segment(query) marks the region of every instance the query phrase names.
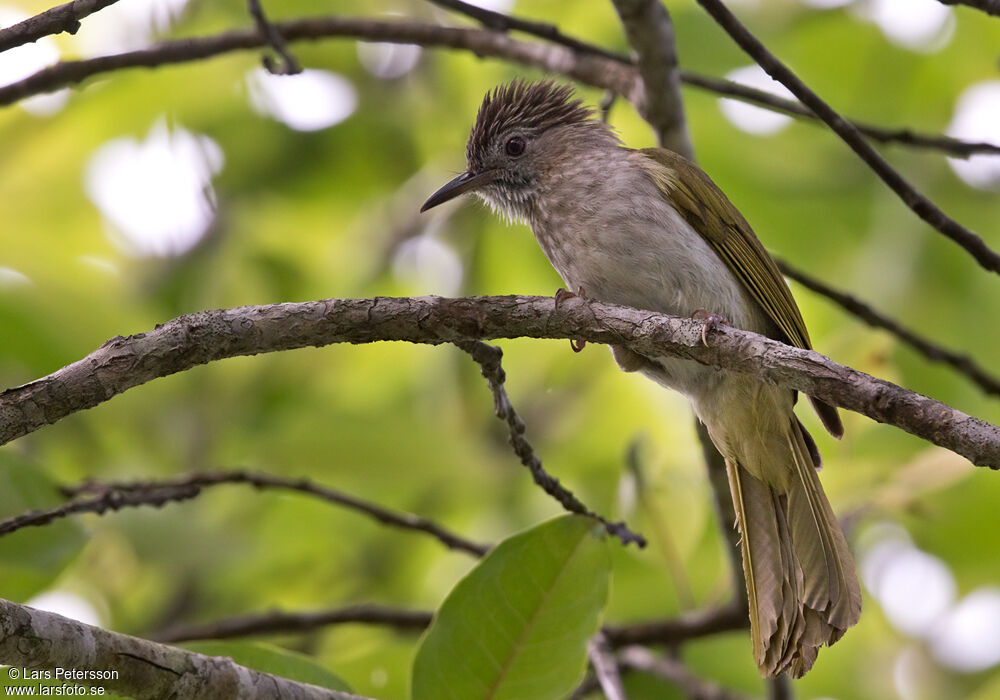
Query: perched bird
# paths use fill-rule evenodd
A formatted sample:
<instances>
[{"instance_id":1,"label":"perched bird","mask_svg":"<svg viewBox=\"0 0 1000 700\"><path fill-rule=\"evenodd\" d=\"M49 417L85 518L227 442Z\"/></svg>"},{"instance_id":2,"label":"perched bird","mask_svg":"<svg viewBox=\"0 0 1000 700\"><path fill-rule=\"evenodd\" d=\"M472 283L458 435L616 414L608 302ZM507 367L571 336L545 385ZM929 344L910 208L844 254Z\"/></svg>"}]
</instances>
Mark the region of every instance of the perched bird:
<instances>
[{"instance_id":1,"label":"perched bird","mask_svg":"<svg viewBox=\"0 0 1000 700\"><path fill-rule=\"evenodd\" d=\"M704 312L734 325L806 349L811 343L796 303L776 266L738 210L704 172L688 160L666 149L630 149L562 84L513 81L486 94L467 144L467 171L440 188L424 203L421 212L470 191L506 218L528 222L544 252L569 289L601 301L681 316ZM816 472L821 462L814 441L793 413L797 393L746 376L667 356L642 356L622 347L611 347L620 368L641 373L686 395L725 460L741 541L754 657L763 675L773 677L785 672L799 678L813 666L820 645L835 643L859 618L862 600L851 554ZM827 430L839 438L844 431L836 409L813 398L812 403Z\"/></svg>"}]
</instances>

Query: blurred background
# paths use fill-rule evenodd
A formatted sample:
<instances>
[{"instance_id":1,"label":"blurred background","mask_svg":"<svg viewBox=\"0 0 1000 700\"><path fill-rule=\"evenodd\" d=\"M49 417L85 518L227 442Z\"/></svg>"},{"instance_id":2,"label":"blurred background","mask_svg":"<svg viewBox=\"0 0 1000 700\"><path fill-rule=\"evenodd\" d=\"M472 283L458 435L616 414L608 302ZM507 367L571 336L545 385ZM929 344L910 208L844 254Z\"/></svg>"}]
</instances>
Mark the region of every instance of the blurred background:
<instances>
[{"instance_id":1,"label":"blurred background","mask_svg":"<svg viewBox=\"0 0 1000 700\"><path fill-rule=\"evenodd\" d=\"M17 386L76 361L114 335L136 333L188 311L250 304L380 295L553 294L560 284L525 226L507 226L471 200L418 216L418 205L443 181L464 168L464 143L483 93L500 81L539 72L462 52L329 39L291 45L305 72L277 77L260 68L260 51L243 51L184 65L116 72L0 110L0 385ZM306 350L226 361L152 382L0 448L0 515L58 503L57 486L92 480L164 478L199 469L250 468L312 479L391 507L431 517L475 540L492 542L558 513L511 454L477 366L455 348L391 344ZM228 485L186 503L69 520L0 538L0 595L141 637L177 622L201 622L274 608L317 609L364 601L432 610L474 561L424 537L379 527L363 517L309 499ZM795 688L801 698L1000 698L1000 476L897 430L848 413L844 441L831 441L808 410L799 410L826 458L822 477L835 510L847 518L866 597L862 620ZM770 251L1000 373L1000 281L916 217L826 129L685 87L685 105L699 163L739 207ZM726 554L687 404L640 377L619 372L604 347L573 354L566 341L502 341L510 395L545 466L595 510L627 521L652 540L646 550L617 548L608 621L642 620L726 602L732 594ZM930 0L741 0L730 5L772 50L843 114L866 121L1000 143L1000 20ZM162 37L200 35L253 26L242 0L124 0L84 20L81 31L0 53L0 84L11 83L52 63L137 49ZM901 384L992 422L1000 422L1000 404L970 382L792 283L817 349L838 361ZM346 626L272 640L311 655L367 696L405 698L416 638L372 627ZM1000 156L960 160L897 145L882 149L891 162L949 214L1000 248ZM780 92L693 1L670 1L682 68ZM558 24L565 33L624 52L628 49L612 5L604 0L493 0L476 4ZM682 656L698 673L749 693L762 693L745 633L731 633L688 644ZM274 19L331 13L475 25L418 0L310 2L265 3ZM620 99L609 119L631 147L655 146L652 130ZM46 2L0 0L0 26L47 9ZM682 697L655 679L632 675L628 697ZM599 103L601 91L579 89L586 101Z\"/></svg>"}]
</instances>

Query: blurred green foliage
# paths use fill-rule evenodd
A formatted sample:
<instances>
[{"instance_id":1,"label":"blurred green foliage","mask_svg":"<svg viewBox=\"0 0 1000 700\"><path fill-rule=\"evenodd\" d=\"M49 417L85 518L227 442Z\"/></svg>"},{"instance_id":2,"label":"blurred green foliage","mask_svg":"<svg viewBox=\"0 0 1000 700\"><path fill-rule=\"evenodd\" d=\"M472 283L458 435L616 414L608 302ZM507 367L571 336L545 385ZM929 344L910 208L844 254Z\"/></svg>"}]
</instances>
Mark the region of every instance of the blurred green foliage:
<instances>
[{"instance_id":1,"label":"blurred green foliage","mask_svg":"<svg viewBox=\"0 0 1000 700\"><path fill-rule=\"evenodd\" d=\"M560 283L525 227L505 225L471 202L419 217L422 198L464 165L464 140L483 92L501 81L538 72L457 52L424 51L412 72L386 81L366 73L352 40L333 39L292 46L302 65L344 75L358 91L357 111L331 129L300 133L252 111L246 77L259 63L259 52L243 52L183 65L110 74L76 89L58 114L37 118L14 106L0 110L1 266L25 275L0 286L0 385L18 386L82 357L113 335L140 332L186 311L250 304L371 295L553 293ZM336 347L230 360L153 382L1 448L4 515L58 501L52 483L165 477L202 468L247 467L310 478L384 505L428 516L476 540L495 542L559 513L512 456L477 367L454 348L389 344ZM419 535L384 528L354 513L295 496L219 486L186 503L75 519L0 539L0 595L23 602L44 588L68 590L91 602L108 628L143 636L172 623L203 621L275 608L314 609L364 601L434 609L475 562ZM727 560L686 402L637 376L621 374L600 346L573 355L565 342L502 341L510 395L545 466L594 509L648 535L652 546L640 551L610 542L614 572L605 619L617 622L675 615L687 605L723 604L732 594ZM699 161L741 209L769 249L818 277L851 291L914 328L995 368L1000 339L998 280L910 213L831 133L798 121L773 137L748 136L723 118L714 95L686 88L687 115ZM1000 22L960 7L951 42L933 54L901 49L845 9L818 11L789 0L739 5L738 12L769 47L844 114L885 124L942 132L963 89L996 76ZM801 412L825 456L824 483L838 513L855 513L851 536L882 520L903 523L918 546L948 563L960 594L1000 583L999 479L896 429L850 414L843 442L831 442L808 411ZM96 149L114 137L144 138L159 121L214 139L226 160L214 183L218 218L203 243L181 258L140 258L121 252L84 188L85 171ZM837 360L939 399L979 417L1000 423L1000 405L963 379L793 285L817 348ZM891 625L875 601L866 597L863 620L795 687L802 698L894 698L902 654L926 648ZM306 654L367 696L406 698L418 638L372 627L350 625L268 640ZM885 147L889 160L949 213L999 247L997 194L975 190L956 178L940 153ZM718 76L750 62L693 2L670 2L683 67ZM525 16L559 23L565 32L621 50L627 49L611 5L603 0L533 0L514 8ZM748 693L762 693L746 635L733 633L685 645L682 658L697 672ZM416 1L288 2L270 4L276 18L326 12L462 21ZM185 37L249 25L242 0L193 0L170 33ZM439 242L461 264L461 284L446 291L432 275L406 274L401 251L416 236ZM930 660L924 670L946 697L995 697L995 670L960 675ZM626 102L616 102L610 119L630 146L653 146L652 133ZM645 675L628 678L629 698L679 697L662 682ZM640 499L625 465L626 451L637 439L643 478ZM75 38L60 36L64 57L74 57ZM583 98L597 103L600 92L581 88Z\"/></svg>"}]
</instances>

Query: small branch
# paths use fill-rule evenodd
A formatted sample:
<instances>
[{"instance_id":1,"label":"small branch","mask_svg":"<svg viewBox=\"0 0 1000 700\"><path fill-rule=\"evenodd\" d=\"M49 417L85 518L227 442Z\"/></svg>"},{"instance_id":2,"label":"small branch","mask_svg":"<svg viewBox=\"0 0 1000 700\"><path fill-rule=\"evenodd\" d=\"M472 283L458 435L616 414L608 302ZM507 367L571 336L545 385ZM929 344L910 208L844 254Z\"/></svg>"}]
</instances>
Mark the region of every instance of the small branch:
<instances>
[{"instance_id":1,"label":"small branch","mask_svg":"<svg viewBox=\"0 0 1000 700\"><path fill-rule=\"evenodd\" d=\"M207 656L113 632L0 599L0 662L13 667L37 669L73 669L79 671L106 672L115 671L115 678L88 680L86 685L103 687L106 691L138 700L158 700L162 698L198 698L202 700L223 700L236 697L247 698L281 697L291 700L365 700L359 696L294 681L241 666L227 658Z\"/></svg>"},{"instance_id":2,"label":"small branch","mask_svg":"<svg viewBox=\"0 0 1000 700\"><path fill-rule=\"evenodd\" d=\"M746 630L749 626L749 618L745 605L729 605L721 608L689 612L678 617L655 621L647 621L623 625L606 625L603 630L608 643L613 647L652 644L674 646L693 639L709 636L723 632Z\"/></svg>"},{"instance_id":3,"label":"small branch","mask_svg":"<svg viewBox=\"0 0 1000 700\"><path fill-rule=\"evenodd\" d=\"M598 632L588 643L587 647L589 659L599 686L607 700L626 700L624 688L620 677L616 660L612 653L603 632Z\"/></svg>"},{"instance_id":4,"label":"small branch","mask_svg":"<svg viewBox=\"0 0 1000 700\"><path fill-rule=\"evenodd\" d=\"M271 489L293 491L360 512L385 525L429 534L449 548L480 556L488 552L488 546L470 541L425 518L404 512L393 511L334 489L316 484L306 479L294 479L245 470L198 473L170 480L100 483L90 483L63 490L66 495L75 498L63 505L46 510L30 512L0 521L0 536L25 527L44 525L54 520L78 513L88 512L101 514L105 512L146 505L160 507L167 503L184 501L198 496L202 489L225 484L248 484L260 490ZM87 498L82 494L96 494Z\"/></svg>"},{"instance_id":5,"label":"small branch","mask_svg":"<svg viewBox=\"0 0 1000 700\"><path fill-rule=\"evenodd\" d=\"M946 364L965 376L982 389L987 394L1000 395L1000 379L987 371L968 355L958 353L942 347L925 337L909 329L853 296L838 290L789 265L787 262L778 260L778 264L783 273L808 289L829 299L870 326L886 330L913 348L929 360Z\"/></svg>"},{"instance_id":6,"label":"small branch","mask_svg":"<svg viewBox=\"0 0 1000 700\"><path fill-rule=\"evenodd\" d=\"M621 650L619 654L619 664L624 669L647 672L669 681L683 690L685 694L693 700L750 700L748 696L728 690L713 682L702 679L695 675L680 662L670 658L657 656L644 647L630 646Z\"/></svg>"},{"instance_id":7,"label":"small branch","mask_svg":"<svg viewBox=\"0 0 1000 700\"><path fill-rule=\"evenodd\" d=\"M225 619L202 625L175 625L153 635L152 639L166 643L173 643L211 639L226 639L249 636L309 632L321 627L346 624L362 624L387 626L401 631L418 632L429 626L433 615L430 611L406 610L374 605L353 605L338 609L308 612L292 612L274 611Z\"/></svg>"},{"instance_id":8,"label":"small branch","mask_svg":"<svg viewBox=\"0 0 1000 700\"><path fill-rule=\"evenodd\" d=\"M281 59L281 65L276 64L270 56L264 55L262 59L262 64L269 73L277 75L291 75L301 73L302 68L288 49L287 45L279 30L267 18L262 8L260 0L247 0L248 6L248 11L254 20L260 36L268 43Z\"/></svg>"},{"instance_id":9,"label":"small branch","mask_svg":"<svg viewBox=\"0 0 1000 700\"><path fill-rule=\"evenodd\" d=\"M887 128L859 121L850 122L867 137L882 143L897 143L908 146L925 149L940 150L954 157L965 158L981 153L1000 154L1000 144L985 142L971 142L944 135L919 133L908 128ZM685 84L792 116L818 122L823 121L799 101L786 98L733 81L701 75L681 70L681 79Z\"/></svg>"},{"instance_id":10,"label":"small branch","mask_svg":"<svg viewBox=\"0 0 1000 700\"><path fill-rule=\"evenodd\" d=\"M982 238L953 220L917 190L872 147L854 125L846 121L781 62L748 30L739 21L720 0L696 0L747 54L751 56L770 76L784 85L807 107L822 119L900 198L913 212L935 229L961 246L975 258L983 268L1000 274L1000 255L986 245Z\"/></svg>"},{"instance_id":11,"label":"small branch","mask_svg":"<svg viewBox=\"0 0 1000 700\"><path fill-rule=\"evenodd\" d=\"M73 1L57 6L5 28L0 29L0 52L33 42L45 36L62 33L76 34L81 25L80 20L118 1L119 0L73 0Z\"/></svg>"},{"instance_id":12,"label":"small branch","mask_svg":"<svg viewBox=\"0 0 1000 700\"><path fill-rule=\"evenodd\" d=\"M726 326L710 330L708 346L702 342L700 321L574 298L556 307L551 297L506 296L450 299L435 297L341 299L242 307L183 315L142 334L113 338L85 358L36 381L0 393L0 445L149 381L222 358L340 343L366 343L389 340L435 344L506 337L575 338L602 344L623 345L645 356L672 356L747 374L891 424L962 455L975 464L1000 469L1000 429L946 405L835 362L813 351L791 347L756 334Z\"/></svg>"},{"instance_id":13,"label":"small branch","mask_svg":"<svg viewBox=\"0 0 1000 700\"><path fill-rule=\"evenodd\" d=\"M942 4L955 6L962 5L980 10L990 15L1000 16L1000 0L937 0Z\"/></svg>"},{"instance_id":14,"label":"small branch","mask_svg":"<svg viewBox=\"0 0 1000 700\"><path fill-rule=\"evenodd\" d=\"M629 43L636 52L638 70L645 88L639 99L632 98L639 112L654 129L657 135L660 145L693 160L693 147L685 121L680 88L681 84L675 45L674 29L669 13L661 0L612 0L627 35Z\"/></svg>"},{"instance_id":15,"label":"small branch","mask_svg":"<svg viewBox=\"0 0 1000 700\"><path fill-rule=\"evenodd\" d=\"M596 45L567 36L556 25L519 18L476 6L461 0L428 0L431 4L460 13L477 21L484 27L491 30L505 33L512 30L518 31L544 39L552 43L563 46L574 51L603 57L622 64L630 64L630 59L626 56Z\"/></svg>"},{"instance_id":16,"label":"small branch","mask_svg":"<svg viewBox=\"0 0 1000 700\"><path fill-rule=\"evenodd\" d=\"M531 472L534 482L570 512L588 516L602 523L609 534L618 538L625 545L636 543L640 548L646 546L646 541L641 535L631 532L623 522L610 522L589 509L555 478L546 472L530 444L524 436L525 425L513 408L504 386L505 374L501 364L502 352L500 348L476 341L459 341L454 344L471 356L480 366L483 377L487 379L494 398L494 413L508 425L510 444L523 465Z\"/></svg>"},{"instance_id":17,"label":"small branch","mask_svg":"<svg viewBox=\"0 0 1000 700\"><path fill-rule=\"evenodd\" d=\"M779 677L767 680L768 700L794 700L794 694L792 688L791 682L786 674L779 675Z\"/></svg>"}]
</instances>

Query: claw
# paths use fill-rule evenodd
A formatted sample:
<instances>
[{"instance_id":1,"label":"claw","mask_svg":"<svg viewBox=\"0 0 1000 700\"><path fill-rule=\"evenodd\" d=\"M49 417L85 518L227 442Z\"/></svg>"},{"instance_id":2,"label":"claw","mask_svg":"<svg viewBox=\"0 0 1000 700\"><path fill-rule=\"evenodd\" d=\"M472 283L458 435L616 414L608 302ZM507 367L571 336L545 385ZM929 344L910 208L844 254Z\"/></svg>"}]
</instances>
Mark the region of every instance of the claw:
<instances>
[{"instance_id":1,"label":"claw","mask_svg":"<svg viewBox=\"0 0 1000 700\"><path fill-rule=\"evenodd\" d=\"M691 317L695 319L703 319L704 323L701 333L701 337L703 345L708 347L707 335L709 331L717 328L721 325L729 325L729 321L724 317L720 315L712 313L704 309L697 309L692 313Z\"/></svg>"},{"instance_id":2,"label":"claw","mask_svg":"<svg viewBox=\"0 0 1000 700\"><path fill-rule=\"evenodd\" d=\"M560 287L554 295L555 305L557 309L567 300L575 297L586 298L585 291L581 285L576 293L568 291ZM582 351L586 345L586 341L582 340L570 339L570 344L574 353L578 353Z\"/></svg>"}]
</instances>

